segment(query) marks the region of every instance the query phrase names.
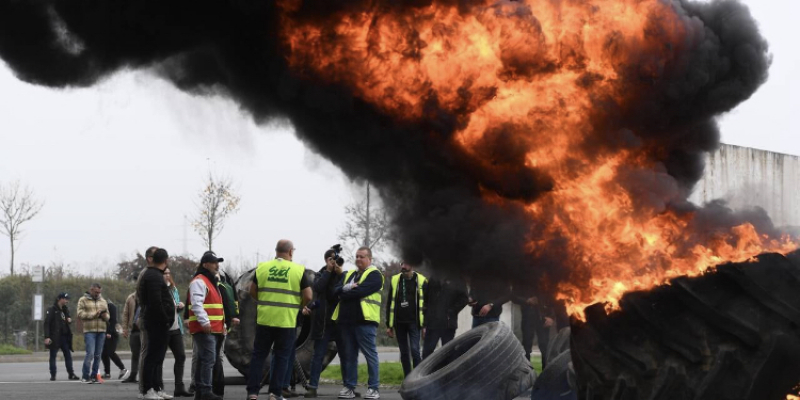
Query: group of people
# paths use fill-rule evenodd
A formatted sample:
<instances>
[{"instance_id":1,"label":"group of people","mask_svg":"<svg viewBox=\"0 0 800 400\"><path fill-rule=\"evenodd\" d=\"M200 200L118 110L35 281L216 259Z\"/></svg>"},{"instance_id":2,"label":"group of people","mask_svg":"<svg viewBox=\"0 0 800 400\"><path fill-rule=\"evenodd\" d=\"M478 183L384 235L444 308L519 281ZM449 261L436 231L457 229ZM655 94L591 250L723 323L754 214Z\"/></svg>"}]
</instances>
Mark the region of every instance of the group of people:
<instances>
[{"instance_id":1,"label":"group of people","mask_svg":"<svg viewBox=\"0 0 800 400\"><path fill-rule=\"evenodd\" d=\"M175 396L190 396L205 400L221 399L224 394L224 378L221 353L227 332L240 323L237 299L230 279L218 270L223 259L210 251L203 254L183 301L171 277L166 249L151 247L144 253L148 266L139 276L135 290L126 300L121 322L123 336L129 340L132 353L131 370L127 370L115 352L118 337L115 307L103 298L101 285L94 283L78 303L78 318L82 319L86 352L81 378L73 373L71 357L71 319L67 306L69 295L62 292L48 311L45 326L45 342L51 350L50 367L52 381L56 376L55 358L58 351L63 351L69 379L101 384L103 376L98 375L100 359L111 360L120 368L120 378L126 383L139 383L140 399L172 399L165 391L162 367L168 347L174 355ZM247 399L257 399L263 382L268 381L269 400L279 400L295 394L290 388L294 364L296 331L302 317L311 316L315 346L305 398L316 398L324 359L330 341L335 341L340 358L343 386L337 398L350 399L360 396L355 390L358 382L358 353L362 353L367 361L368 383L363 399L380 399L379 360L376 341L385 282L382 272L372 264L372 251L367 247L358 248L355 259L356 269L344 271L337 251L332 248L324 253L325 265L311 279L307 278L305 267L292 261L295 248L290 240L280 240L275 247L276 259L257 264L248 292L257 305L256 329L247 382ZM534 335L539 337L540 349L547 344L546 328L554 322L551 317L543 317L536 296L512 293L508 287L492 286L492 282L476 282L468 288L462 279L427 279L409 262L402 262L400 273L392 277L388 291L385 320L388 336L397 338L404 372L407 376L422 360L432 354L439 343L444 345L454 338L458 323L458 314L467 304L472 307L473 327L499 319L503 303L514 300L523 306L523 343L529 358ZM192 383L187 389L183 381L185 358L183 335L187 329L192 336ZM109 361L105 361L105 378L110 377ZM271 352L272 361L266 375L266 359ZM420 353L420 338L425 344Z\"/></svg>"}]
</instances>

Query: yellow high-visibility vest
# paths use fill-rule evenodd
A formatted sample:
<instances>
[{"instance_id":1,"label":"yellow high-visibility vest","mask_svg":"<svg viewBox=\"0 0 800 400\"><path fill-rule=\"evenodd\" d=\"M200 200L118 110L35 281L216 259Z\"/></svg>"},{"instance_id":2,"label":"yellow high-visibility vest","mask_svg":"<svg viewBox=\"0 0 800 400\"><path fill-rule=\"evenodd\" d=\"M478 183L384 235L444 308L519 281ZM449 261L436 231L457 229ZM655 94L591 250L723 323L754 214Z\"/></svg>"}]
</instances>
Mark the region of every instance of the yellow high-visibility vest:
<instances>
[{"instance_id":1,"label":"yellow high-visibility vest","mask_svg":"<svg viewBox=\"0 0 800 400\"><path fill-rule=\"evenodd\" d=\"M418 307L419 317L419 325L424 326L424 289L423 287L427 279L421 274L414 272L417 278L417 280L416 303ZM400 273L393 276L391 281L392 293L389 300L389 315L388 328L394 328L395 310L395 299L398 293L398 286L402 273Z\"/></svg>"},{"instance_id":2,"label":"yellow high-visibility vest","mask_svg":"<svg viewBox=\"0 0 800 400\"><path fill-rule=\"evenodd\" d=\"M259 263L255 274L258 286L257 313L257 325L284 328L295 328L297 323L297 316L302 304L301 281L304 277L305 268L301 265L279 258L271 261Z\"/></svg>"},{"instance_id":3,"label":"yellow high-visibility vest","mask_svg":"<svg viewBox=\"0 0 800 400\"><path fill-rule=\"evenodd\" d=\"M381 294L383 289L384 278L380 271L375 266L370 266L362 274L358 283L360 284L364 282L369 274L374 272L381 276L381 288L374 293L361 299L360 302L363 315L366 321L370 321L380 323ZM341 301L335 309L332 318L334 321L338 321L340 307ZM344 282L347 283L349 279L357 270L349 270L345 276Z\"/></svg>"}]
</instances>

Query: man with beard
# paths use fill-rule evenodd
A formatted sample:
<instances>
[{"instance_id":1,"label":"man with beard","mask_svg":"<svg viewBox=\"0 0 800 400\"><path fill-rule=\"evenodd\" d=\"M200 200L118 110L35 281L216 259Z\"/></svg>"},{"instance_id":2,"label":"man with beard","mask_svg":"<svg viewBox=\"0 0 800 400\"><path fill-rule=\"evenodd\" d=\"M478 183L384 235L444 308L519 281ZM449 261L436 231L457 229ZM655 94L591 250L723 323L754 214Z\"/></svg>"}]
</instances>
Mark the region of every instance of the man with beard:
<instances>
[{"instance_id":1,"label":"man with beard","mask_svg":"<svg viewBox=\"0 0 800 400\"><path fill-rule=\"evenodd\" d=\"M391 338L396 336L398 341L401 362L405 376L411 373L412 369L419 365L421 361L420 346L420 339L421 327L424 322L424 294L427 288L427 281L425 276L413 270L413 266L408 261L404 261L401 265L401 272L392 277L389 292L389 303L386 309L387 335Z\"/></svg>"},{"instance_id":2,"label":"man with beard","mask_svg":"<svg viewBox=\"0 0 800 400\"><path fill-rule=\"evenodd\" d=\"M137 296L141 309L139 319L143 345L147 348L142 361L141 376L143 398L147 400L166 399L173 399L164 390L163 381L158 381L158 369L163 363L166 353L170 327L173 325L175 316L175 303L164 278L164 271L167 267L169 255L165 249L159 248L153 253L153 265L149 266L140 277L137 287Z\"/></svg>"},{"instance_id":3,"label":"man with beard","mask_svg":"<svg viewBox=\"0 0 800 400\"><path fill-rule=\"evenodd\" d=\"M197 353L198 364L195 372L196 398L203 400L218 400L223 398L212 392L212 374L225 333L225 320L223 299L218 286L219 282L217 276L220 262L224 261L223 257L219 259L214 252L208 251L202 256L200 264L189 287L189 331L193 335L194 349Z\"/></svg>"},{"instance_id":4,"label":"man with beard","mask_svg":"<svg viewBox=\"0 0 800 400\"><path fill-rule=\"evenodd\" d=\"M108 306L106 301L102 296L102 286L98 283L93 283L88 291L79 299L77 309L78 317L82 320L83 324L85 347L86 354L83 365L81 382L86 383L98 383L97 377L101 360L102 353L106 335L107 322L110 317L108 311Z\"/></svg>"},{"instance_id":5,"label":"man with beard","mask_svg":"<svg viewBox=\"0 0 800 400\"><path fill-rule=\"evenodd\" d=\"M51 377L51 381L56 381L56 358L59 350L62 351L69 380L76 380L80 379L74 373L71 354L72 350L72 334L70 326L71 319L67 305L69 298L68 293L60 293L53 305L46 312L46 316L44 322L44 345L49 348L50 352L49 364Z\"/></svg>"}]
</instances>

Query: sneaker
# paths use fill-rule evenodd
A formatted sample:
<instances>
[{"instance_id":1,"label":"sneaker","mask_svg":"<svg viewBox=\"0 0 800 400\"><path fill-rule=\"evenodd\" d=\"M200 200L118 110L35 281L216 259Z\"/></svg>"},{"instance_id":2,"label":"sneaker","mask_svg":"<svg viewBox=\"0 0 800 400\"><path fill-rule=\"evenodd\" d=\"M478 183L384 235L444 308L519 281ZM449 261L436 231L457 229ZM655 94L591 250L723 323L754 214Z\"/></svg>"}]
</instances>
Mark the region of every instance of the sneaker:
<instances>
[{"instance_id":1,"label":"sneaker","mask_svg":"<svg viewBox=\"0 0 800 400\"><path fill-rule=\"evenodd\" d=\"M337 397L341 399L352 399L356 397L354 392L353 389L352 389L345 387L340 390L340 391Z\"/></svg>"},{"instance_id":2,"label":"sneaker","mask_svg":"<svg viewBox=\"0 0 800 400\"><path fill-rule=\"evenodd\" d=\"M106 373L102 375L102 379L111 379L111 375L110 373Z\"/></svg>"},{"instance_id":3,"label":"sneaker","mask_svg":"<svg viewBox=\"0 0 800 400\"><path fill-rule=\"evenodd\" d=\"M156 393L158 396L165 400L169 400L173 399L173 396L168 394L162 390L157 391Z\"/></svg>"},{"instance_id":4,"label":"sneaker","mask_svg":"<svg viewBox=\"0 0 800 400\"><path fill-rule=\"evenodd\" d=\"M127 379L130 375L130 371L126 369L123 368L120 372L118 378L118 379L123 380Z\"/></svg>"},{"instance_id":5,"label":"sneaker","mask_svg":"<svg viewBox=\"0 0 800 400\"><path fill-rule=\"evenodd\" d=\"M80 378L73 373L70 373L68 379L71 380L80 380Z\"/></svg>"},{"instance_id":6,"label":"sneaker","mask_svg":"<svg viewBox=\"0 0 800 400\"><path fill-rule=\"evenodd\" d=\"M282 396L278 396L274 394L270 393L269 400L284 400L284 397Z\"/></svg>"},{"instance_id":7,"label":"sneaker","mask_svg":"<svg viewBox=\"0 0 800 400\"><path fill-rule=\"evenodd\" d=\"M369 388L367 391L367 392L364 397L364 399L379 399L380 397L379 391L377 389Z\"/></svg>"},{"instance_id":8,"label":"sneaker","mask_svg":"<svg viewBox=\"0 0 800 400\"><path fill-rule=\"evenodd\" d=\"M282 390L282 397L285 398L293 398L298 396L298 393L290 389L286 388L285 388L283 389Z\"/></svg>"},{"instance_id":9,"label":"sneaker","mask_svg":"<svg viewBox=\"0 0 800 400\"><path fill-rule=\"evenodd\" d=\"M316 398L317 396L317 388L306 388L306 391L304 395L304 398Z\"/></svg>"},{"instance_id":10,"label":"sneaker","mask_svg":"<svg viewBox=\"0 0 800 400\"><path fill-rule=\"evenodd\" d=\"M90 384L95 383L91 380L90 380L82 378L80 381L82 383Z\"/></svg>"},{"instance_id":11,"label":"sneaker","mask_svg":"<svg viewBox=\"0 0 800 400\"><path fill-rule=\"evenodd\" d=\"M148 392L143 395L142 399L145 400L161 400L164 398L160 397L152 388L148 390Z\"/></svg>"},{"instance_id":12,"label":"sneaker","mask_svg":"<svg viewBox=\"0 0 800 400\"><path fill-rule=\"evenodd\" d=\"M98 378L94 378L90 381L94 384L102 384L103 382L103 381L96 379Z\"/></svg>"},{"instance_id":13,"label":"sneaker","mask_svg":"<svg viewBox=\"0 0 800 400\"><path fill-rule=\"evenodd\" d=\"M98 383L100 384L104 383L104 380L101 374L99 373L92 379L94 383Z\"/></svg>"}]
</instances>

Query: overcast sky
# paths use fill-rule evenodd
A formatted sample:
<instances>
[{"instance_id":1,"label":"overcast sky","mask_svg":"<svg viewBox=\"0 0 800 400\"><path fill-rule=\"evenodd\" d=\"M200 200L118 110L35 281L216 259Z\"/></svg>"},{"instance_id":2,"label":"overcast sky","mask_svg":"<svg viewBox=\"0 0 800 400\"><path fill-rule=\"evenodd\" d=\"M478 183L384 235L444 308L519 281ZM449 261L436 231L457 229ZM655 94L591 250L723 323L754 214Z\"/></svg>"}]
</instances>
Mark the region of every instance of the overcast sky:
<instances>
[{"instance_id":1,"label":"overcast sky","mask_svg":"<svg viewBox=\"0 0 800 400\"><path fill-rule=\"evenodd\" d=\"M92 88L57 91L20 82L0 61L0 183L18 179L30 186L46 203L40 215L25 226L25 234L17 254L17 265L62 263L84 273L101 275L112 270L116 263L151 245L163 246L176 255L186 251L198 257L203 251L203 242L184 220L195 211L195 198L209 169L234 178L242 198L241 211L231 218L215 245L216 252L236 265L270 257L278 238L294 239L297 260L315 268L321 263L321 254L333 243L344 222L343 207L360 196L360 188L348 180L335 166L306 150L285 121L258 127L228 99L190 96L140 70L123 72ZM800 59L796 38L800 35L800 2L746 0L770 45L774 58L769 80L751 99L721 118L723 142L800 155L800 143L795 121L798 110ZM9 243L4 236L0 242L0 274L8 274Z\"/></svg>"}]
</instances>

